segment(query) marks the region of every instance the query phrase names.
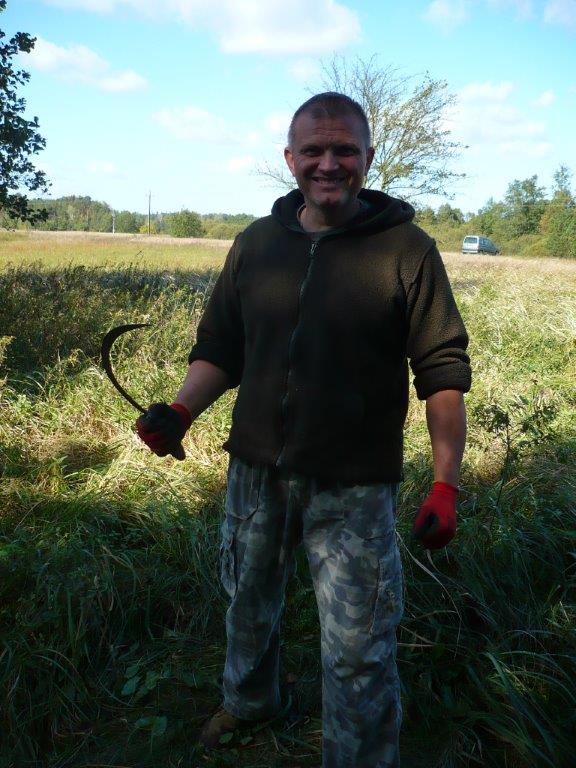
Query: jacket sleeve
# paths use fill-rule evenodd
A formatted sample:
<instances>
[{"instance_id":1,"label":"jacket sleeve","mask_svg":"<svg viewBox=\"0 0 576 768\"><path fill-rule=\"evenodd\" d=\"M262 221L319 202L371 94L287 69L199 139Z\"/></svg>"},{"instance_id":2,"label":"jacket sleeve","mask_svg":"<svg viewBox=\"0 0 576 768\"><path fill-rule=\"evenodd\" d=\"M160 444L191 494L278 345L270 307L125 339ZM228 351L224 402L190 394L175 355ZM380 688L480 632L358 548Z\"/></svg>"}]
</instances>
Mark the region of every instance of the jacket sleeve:
<instances>
[{"instance_id":1,"label":"jacket sleeve","mask_svg":"<svg viewBox=\"0 0 576 768\"><path fill-rule=\"evenodd\" d=\"M436 392L451 389L467 392L471 385L471 371L469 358L466 352L468 336L454 298L445 268L437 248L434 244L424 255L408 288L407 301L407 319L408 325L407 352L414 377L414 385L419 399L424 400Z\"/></svg>"},{"instance_id":2,"label":"jacket sleeve","mask_svg":"<svg viewBox=\"0 0 576 768\"><path fill-rule=\"evenodd\" d=\"M189 364L198 359L205 360L224 370L229 375L230 389L238 386L242 375L244 360L244 334L240 300L236 286L236 276L240 251L239 236L235 240L228 254L223 268L217 280L207 305L198 326L197 338L188 358Z\"/></svg>"}]
</instances>

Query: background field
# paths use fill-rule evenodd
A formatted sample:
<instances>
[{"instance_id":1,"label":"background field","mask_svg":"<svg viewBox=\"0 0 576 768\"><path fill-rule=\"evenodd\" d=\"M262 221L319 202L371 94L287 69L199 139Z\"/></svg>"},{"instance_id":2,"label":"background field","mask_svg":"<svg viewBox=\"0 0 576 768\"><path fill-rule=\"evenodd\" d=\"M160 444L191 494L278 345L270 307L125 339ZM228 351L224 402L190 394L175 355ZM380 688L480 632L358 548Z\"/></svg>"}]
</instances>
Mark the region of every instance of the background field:
<instances>
[{"instance_id":1,"label":"background field","mask_svg":"<svg viewBox=\"0 0 576 768\"><path fill-rule=\"evenodd\" d=\"M183 376L196 322L227 249L221 244L160 242L152 238L46 236L36 233L0 233L0 347L3 359L0 386L0 637L0 766L251 766L319 766L320 733L318 629L311 586L302 559L288 597L284 635L287 710L279 720L215 755L202 755L193 744L200 724L219 700L225 602L218 583L217 555L226 466L221 445L228 431L232 394L227 395L197 421L186 440L187 461L158 460L133 436L134 411L116 394L97 363L100 340L109 327L122 322L150 322L150 328L126 336L114 347L117 376L141 403L171 397ZM459 535L449 549L427 558L409 537L413 515L431 480L431 466L422 405L413 398L406 429L406 476L402 486L398 528L405 571L406 611L398 639L405 715L402 743L405 767L507 766L520 768L572 766L576 731L576 364L576 262L469 256L443 255L470 335L474 385L468 397L469 437L462 478Z\"/></svg>"}]
</instances>

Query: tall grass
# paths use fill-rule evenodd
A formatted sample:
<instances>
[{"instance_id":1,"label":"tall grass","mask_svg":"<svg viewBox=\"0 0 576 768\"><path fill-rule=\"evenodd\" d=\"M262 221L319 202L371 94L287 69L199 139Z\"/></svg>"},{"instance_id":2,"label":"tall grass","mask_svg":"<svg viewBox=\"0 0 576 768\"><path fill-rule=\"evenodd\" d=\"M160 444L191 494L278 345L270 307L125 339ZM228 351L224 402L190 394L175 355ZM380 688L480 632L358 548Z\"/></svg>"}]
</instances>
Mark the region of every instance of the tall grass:
<instances>
[{"instance_id":1,"label":"tall grass","mask_svg":"<svg viewBox=\"0 0 576 768\"><path fill-rule=\"evenodd\" d=\"M0 347L4 356L0 391L0 502L0 765L11 766L319 766L320 731L318 625L312 588L302 557L288 596L284 635L284 672L297 680L288 686L285 717L214 756L203 755L194 744L199 725L219 700L225 602L218 583L217 555L226 466L221 446L229 428L232 394L223 398L197 421L186 440L187 461L158 460L133 436L134 411L116 395L97 364L98 340L115 322L150 321L151 326L122 338L113 349L118 377L141 402L170 397L181 381L194 329L215 275L192 261L187 269L159 266L89 266L65 262L62 267L18 266L0 272ZM533 262L487 259L449 259L447 264L471 338L475 385L468 396L469 440L463 471L458 538L447 550L427 557L409 537L413 515L430 484L431 466L422 405L413 399L406 429L406 467L398 525L406 579L406 612L398 638L405 718L402 745L405 766L572 767L576 732L576 566L576 409L574 347L576 324L576 268L549 260Z\"/></svg>"}]
</instances>

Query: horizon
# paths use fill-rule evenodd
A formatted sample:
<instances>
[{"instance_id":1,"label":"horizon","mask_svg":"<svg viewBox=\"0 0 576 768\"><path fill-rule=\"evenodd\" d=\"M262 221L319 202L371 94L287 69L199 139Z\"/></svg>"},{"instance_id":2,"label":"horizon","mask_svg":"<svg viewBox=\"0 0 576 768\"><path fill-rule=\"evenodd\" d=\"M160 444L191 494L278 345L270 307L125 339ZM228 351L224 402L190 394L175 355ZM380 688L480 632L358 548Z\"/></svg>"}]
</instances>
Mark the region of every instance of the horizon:
<instances>
[{"instance_id":1,"label":"horizon","mask_svg":"<svg viewBox=\"0 0 576 768\"><path fill-rule=\"evenodd\" d=\"M154 214L187 209L202 213L265 215L283 191L254 172L256 165L282 166L286 130L293 111L320 85L321 68L335 53L348 59L377 57L381 68L391 66L420 82L425 71L433 80L444 80L459 102L444 118L451 139L467 146L449 169L468 176L449 190L453 195L424 199L405 196L409 202L437 208L446 201L466 214L478 211L491 198L502 199L510 182L537 175L548 196L554 172L563 164L576 173L576 159L571 135L576 116L576 3L571 0L441 0L403 4L325 0L294 0L289 11L278 0L269 0L265 8L239 0L225 0L216 16L205 0L9 0L0 25L8 37L20 30L38 38L33 53L19 56L19 66L31 73L31 81L18 91L27 101L27 116L37 115L48 147L33 158L53 184L46 200L74 195L108 203L113 209L147 214L149 193Z\"/></svg>"}]
</instances>

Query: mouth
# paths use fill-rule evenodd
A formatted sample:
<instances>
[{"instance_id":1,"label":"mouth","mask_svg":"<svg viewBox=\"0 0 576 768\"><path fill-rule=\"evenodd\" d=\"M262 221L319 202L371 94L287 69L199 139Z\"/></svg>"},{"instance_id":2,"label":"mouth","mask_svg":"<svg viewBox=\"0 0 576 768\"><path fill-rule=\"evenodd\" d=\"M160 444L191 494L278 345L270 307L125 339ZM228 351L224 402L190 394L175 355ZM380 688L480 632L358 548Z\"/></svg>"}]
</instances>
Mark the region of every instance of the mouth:
<instances>
[{"instance_id":1,"label":"mouth","mask_svg":"<svg viewBox=\"0 0 576 768\"><path fill-rule=\"evenodd\" d=\"M330 177L323 177L313 176L312 179L313 182L321 186L332 187L330 186L343 185L346 181L346 176Z\"/></svg>"}]
</instances>

